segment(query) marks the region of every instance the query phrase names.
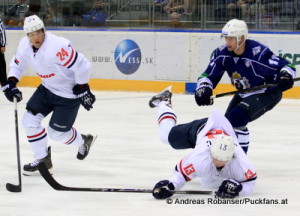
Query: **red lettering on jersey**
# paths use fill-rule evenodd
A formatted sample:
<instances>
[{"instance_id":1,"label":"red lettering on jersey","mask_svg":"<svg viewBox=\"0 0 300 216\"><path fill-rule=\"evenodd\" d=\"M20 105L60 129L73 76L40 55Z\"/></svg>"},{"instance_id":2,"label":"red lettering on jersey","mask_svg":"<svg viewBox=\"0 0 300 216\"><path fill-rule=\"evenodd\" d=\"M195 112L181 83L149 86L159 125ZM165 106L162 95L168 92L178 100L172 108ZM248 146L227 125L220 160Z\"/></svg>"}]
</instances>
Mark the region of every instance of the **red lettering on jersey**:
<instances>
[{"instance_id":1,"label":"red lettering on jersey","mask_svg":"<svg viewBox=\"0 0 300 216\"><path fill-rule=\"evenodd\" d=\"M56 75L53 73L45 75L42 75L38 73L36 74L42 78L50 78L54 76Z\"/></svg>"},{"instance_id":2,"label":"red lettering on jersey","mask_svg":"<svg viewBox=\"0 0 300 216\"><path fill-rule=\"evenodd\" d=\"M193 168L193 164L191 164L183 168L186 174L189 175L195 172L196 171L194 167Z\"/></svg>"},{"instance_id":3,"label":"red lettering on jersey","mask_svg":"<svg viewBox=\"0 0 300 216\"><path fill-rule=\"evenodd\" d=\"M62 48L60 49L62 50L55 55L60 58L60 61L64 61L66 58L64 57L68 56L68 53Z\"/></svg>"},{"instance_id":4,"label":"red lettering on jersey","mask_svg":"<svg viewBox=\"0 0 300 216\"><path fill-rule=\"evenodd\" d=\"M257 173L253 173L249 168L245 174L245 176L247 180L254 177L256 174Z\"/></svg>"}]
</instances>

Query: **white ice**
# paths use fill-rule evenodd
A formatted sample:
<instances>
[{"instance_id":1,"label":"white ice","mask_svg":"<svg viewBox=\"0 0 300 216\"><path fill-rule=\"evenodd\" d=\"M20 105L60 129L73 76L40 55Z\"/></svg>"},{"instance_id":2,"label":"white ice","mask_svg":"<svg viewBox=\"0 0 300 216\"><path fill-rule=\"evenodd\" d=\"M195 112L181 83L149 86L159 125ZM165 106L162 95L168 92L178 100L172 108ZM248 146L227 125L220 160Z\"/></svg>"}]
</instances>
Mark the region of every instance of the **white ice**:
<instances>
[{"instance_id":1,"label":"white ice","mask_svg":"<svg viewBox=\"0 0 300 216\"><path fill-rule=\"evenodd\" d=\"M173 195L173 200L192 200L205 202L202 204L168 204L163 200L155 200L150 193L78 192L54 191L41 176L30 177L22 176L22 193L10 193L4 188L7 182L18 184L14 116L14 107L1 93L0 98L1 125L0 123L1 141L0 162L1 166L0 189L0 216L7 216L55 216L138 215L226 215L230 216L235 215L270 215L274 216L291 215L300 215L300 100L284 99L272 110L257 120L248 125L251 141L248 154L257 170L258 176L255 192L250 198L255 204L208 204L208 199L214 197L209 195ZM89 133L98 134L98 138L93 146L89 155L83 162L76 159L77 148L49 141L52 147L52 155L54 176L62 185L78 187L96 187L119 188L150 189L160 180L167 179L172 175L175 164L191 150L177 151L159 141L157 131L156 110L149 108L148 101L154 93L118 92L108 92L96 91L97 100L92 110L88 112L81 108L74 126L83 133ZM172 101L178 117L178 123L183 123L208 116L213 107L219 109L224 113L231 97L215 99L215 105L207 107L199 107L195 104L193 95L174 94ZM21 125L22 118L26 103L35 88L22 88L24 100L18 104L21 160L22 164L33 161L32 153ZM199 190L203 189L196 178L182 189L187 190ZM268 200L286 200L288 204L280 205L258 203ZM47 127L48 118L42 124Z\"/></svg>"}]
</instances>

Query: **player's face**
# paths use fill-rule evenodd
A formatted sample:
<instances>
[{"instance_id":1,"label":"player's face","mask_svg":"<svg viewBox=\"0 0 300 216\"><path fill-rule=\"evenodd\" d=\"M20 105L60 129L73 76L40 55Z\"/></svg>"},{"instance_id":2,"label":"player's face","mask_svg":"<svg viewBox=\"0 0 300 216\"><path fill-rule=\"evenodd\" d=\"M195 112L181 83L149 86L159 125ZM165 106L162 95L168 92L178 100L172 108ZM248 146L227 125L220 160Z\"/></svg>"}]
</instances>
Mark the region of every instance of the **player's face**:
<instances>
[{"instance_id":1,"label":"player's face","mask_svg":"<svg viewBox=\"0 0 300 216\"><path fill-rule=\"evenodd\" d=\"M225 40L226 46L229 51L234 51L237 47L237 38L235 37L229 37L225 36Z\"/></svg>"},{"instance_id":2,"label":"player's face","mask_svg":"<svg viewBox=\"0 0 300 216\"><path fill-rule=\"evenodd\" d=\"M28 34L29 39L32 44L35 48L40 48L40 47L44 41L45 35L44 31L41 28L40 30L29 33Z\"/></svg>"},{"instance_id":3,"label":"player's face","mask_svg":"<svg viewBox=\"0 0 300 216\"><path fill-rule=\"evenodd\" d=\"M228 161L221 161L214 158L212 158L212 161L216 168L219 168L224 167L227 162Z\"/></svg>"}]
</instances>

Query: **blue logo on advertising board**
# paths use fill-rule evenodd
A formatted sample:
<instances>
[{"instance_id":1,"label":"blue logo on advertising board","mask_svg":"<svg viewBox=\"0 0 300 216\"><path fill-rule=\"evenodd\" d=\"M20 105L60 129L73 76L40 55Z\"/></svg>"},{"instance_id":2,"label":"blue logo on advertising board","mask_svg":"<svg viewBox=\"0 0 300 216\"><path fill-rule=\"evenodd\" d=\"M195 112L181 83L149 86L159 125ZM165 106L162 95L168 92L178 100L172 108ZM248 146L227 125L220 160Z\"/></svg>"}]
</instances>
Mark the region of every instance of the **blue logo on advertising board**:
<instances>
[{"instance_id":1,"label":"blue logo on advertising board","mask_svg":"<svg viewBox=\"0 0 300 216\"><path fill-rule=\"evenodd\" d=\"M128 39L121 41L117 46L114 55L114 60L117 67L121 72L127 75L131 74L137 71L141 63L141 51L139 47L134 41Z\"/></svg>"}]
</instances>

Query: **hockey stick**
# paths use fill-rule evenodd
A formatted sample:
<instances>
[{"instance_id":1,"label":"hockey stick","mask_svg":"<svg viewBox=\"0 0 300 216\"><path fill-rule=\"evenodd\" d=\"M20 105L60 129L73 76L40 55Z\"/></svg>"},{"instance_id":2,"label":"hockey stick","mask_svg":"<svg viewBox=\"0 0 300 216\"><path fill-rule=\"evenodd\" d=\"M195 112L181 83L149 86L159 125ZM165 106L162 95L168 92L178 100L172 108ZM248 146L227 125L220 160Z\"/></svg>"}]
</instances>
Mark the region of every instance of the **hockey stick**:
<instances>
[{"instance_id":1,"label":"hockey stick","mask_svg":"<svg viewBox=\"0 0 300 216\"><path fill-rule=\"evenodd\" d=\"M11 192L21 192L22 188L21 170L20 154L19 139L18 121L17 101L16 97L15 96L13 99L14 103L15 122L15 126L16 142L17 160L18 170L18 177L19 183L20 184L16 185L9 183L6 184L6 189Z\"/></svg>"},{"instance_id":2,"label":"hockey stick","mask_svg":"<svg viewBox=\"0 0 300 216\"><path fill-rule=\"evenodd\" d=\"M48 184L54 189L60 191L67 191L96 192L124 192L143 193L152 193L152 190L148 189L127 189L107 188L90 188L70 187L64 186L57 182L50 173L45 164L41 162L38 166L39 171ZM212 194L212 191L173 191L174 193L179 194L199 194L208 195Z\"/></svg>"},{"instance_id":3,"label":"hockey stick","mask_svg":"<svg viewBox=\"0 0 300 216\"><path fill-rule=\"evenodd\" d=\"M252 88L240 90L233 91L225 93L223 93L211 96L211 99L217 98L225 96L232 95L239 93L247 93L259 90L270 87L273 87L277 85L278 84L265 84L267 85L256 86ZM300 77L298 77L292 80L295 82L300 80Z\"/></svg>"}]
</instances>

